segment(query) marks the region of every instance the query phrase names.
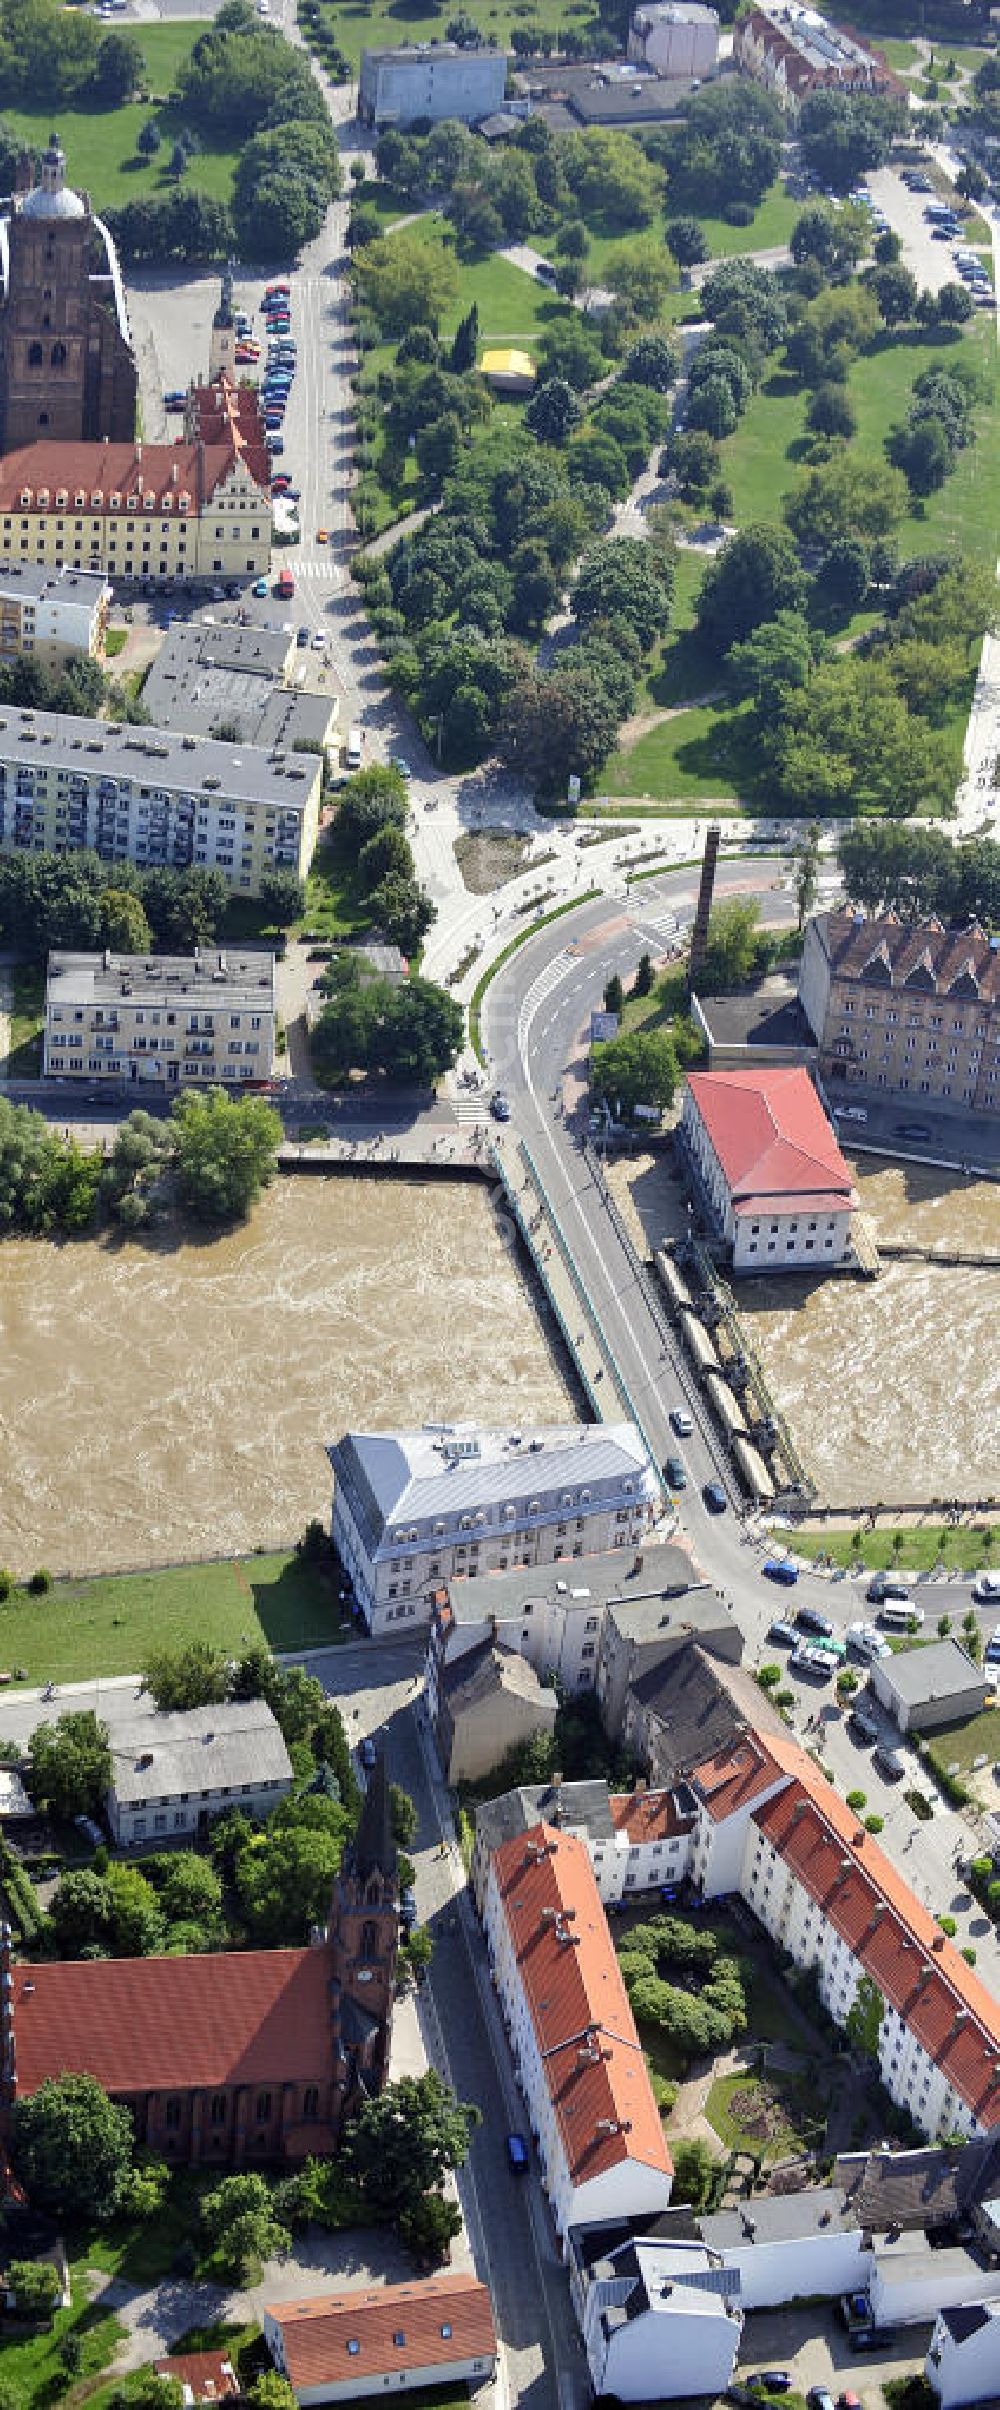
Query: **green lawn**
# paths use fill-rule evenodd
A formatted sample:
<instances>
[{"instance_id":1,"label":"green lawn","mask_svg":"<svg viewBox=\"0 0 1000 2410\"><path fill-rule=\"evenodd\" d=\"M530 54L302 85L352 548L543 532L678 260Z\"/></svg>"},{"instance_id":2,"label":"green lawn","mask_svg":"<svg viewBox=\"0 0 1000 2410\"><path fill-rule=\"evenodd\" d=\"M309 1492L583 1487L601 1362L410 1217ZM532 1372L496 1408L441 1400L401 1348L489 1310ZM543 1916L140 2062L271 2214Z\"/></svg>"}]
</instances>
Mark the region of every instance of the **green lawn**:
<instances>
[{"instance_id":1,"label":"green lawn","mask_svg":"<svg viewBox=\"0 0 1000 2410\"><path fill-rule=\"evenodd\" d=\"M956 1766L960 1775L967 1774L979 1756L994 1761L1000 1759L1000 1706L986 1709L963 1724L957 1724L930 1736L927 1745L927 1753L932 1763L946 1773Z\"/></svg>"},{"instance_id":2,"label":"green lawn","mask_svg":"<svg viewBox=\"0 0 1000 2410\"><path fill-rule=\"evenodd\" d=\"M449 337L475 301L478 309L480 344L513 340L530 349L536 345L549 325L566 317L569 306L527 272L511 263L498 253L466 262L458 259L458 296L455 304L442 320L442 335ZM425 244L454 246L453 229L440 212L425 212L408 232Z\"/></svg>"},{"instance_id":3,"label":"green lawn","mask_svg":"<svg viewBox=\"0 0 1000 2410\"><path fill-rule=\"evenodd\" d=\"M628 751L614 754L601 773L601 788L614 795L663 797L678 802L738 798L755 774L755 762L746 738L749 722L749 705L722 716L710 706L683 709L640 736Z\"/></svg>"},{"instance_id":4,"label":"green lawn","mask_svg":"<svg viewBox=\"0 0 1000 2410\"><path fill-rule=\"evenodd\" d=\"M424 0L353 0L348 6L322 5L322 22L357 70L362 47L442 39L446 19ZM529 0L511 0L511 5L496 5L493 0L468 0L468 11L479 26L485 38L494 40L499 48L508 45L515 24L559 33L565 28L585 32L597 16L589 0Z\"/></svg>"},{"instance_id":5,"label":"green lawn","mask_svg":"<svg viewBox=\"0 0 1000 2410\"><path fill-rule=\"evenodd\" d=\"M338 1602L324 1577L289 1553L172 1567L147 1573L57 1581L43 1598L18 1587L0 1608L0 1654L4 1668L23 1667L32 1685L49 1678L57 1682L141 1671L152 1647L177 1649L199 1638L234 1653L245 1643L262 1643L277 1652L333 1643L338 1639ZM0 1737L3 1729L3 1702L0 1698Z\"/></svg>"},{"instance_id":6,"label":"green lawn","mask_svg":"<svg viewBox=\"0 0 1000 2410\"><path fill-rule=\"evenodd\" d=\"M101 2311L98 2303L91 2300L85 2272L91 2263L89 2253L84 2259L71 2259L71 2308L57 2312L51 2326L37 2333L0 2339L0 2376L22 2410L47 2410L56 2401L66 2406L90 2396L93 2379L109 2365L117 2345L124 2339L125 2329L115 2315ZM82 2352L80 2376L72 2386L59 2359L62 2345L71 2333L78 2338Z\"/></svg>"},{"instance_id":7,"label":"green lawn","mask_svg":"<svg viewBox=\"0 0 1000 2410\"><path fill-rule=\"evenodd\" d=\"M780 177L769 189L748 228L730 225L724 218L700 217L699 221L713 257L730 257L748 252L787 246L795 223L802 211L803 203L788 194Z\"/></svg>"},{"instance_id":8,"label":"green lawn","mask_svg":"<svg viewBox=\"0 0 1000 2410\"><path fill-rule=\"evenodd\" d=\"M32 1078L40 1075L42 1054L41 1033L44 1022L45 973L34 966L16 965L11 970L12 1008L10 1019L10 1050L6 1076L14 1078Z\"/></svg>"},{"instance_id":9,"label":"green lawn","mask_svg":"<svg viewBox=\"0 0 1000 2410\"><path fill-rule=\"evenodd\" d=\"M636 708L668 709L688 703L715 689L719 682L718 660L694 632L695 605L709 557L689 548L678 548L675 557L669 632L663 644L656 647L643 672Z\"/></svg>"},{"instance_id":10,"label":"green lawn","mask_svg":"<svg viewBox=\"0 0 1000 2410\"><path fill-rule=\"evenodd\" d=\"M171 187L167 167L173 140L181 129L182 119L168 108L157 106L155 112L164 137L159 154L150 162L137 156L137 134L152 112L152 104L166 99L181 64L202 28L195 22L135 27L149 66L149 98L113 108L60 110L59 133L66 153L68 181L89 193L97 209L120 206L131 199L154 197ZM229 200L236 150L204 145L190 163L185 183L213 197ZM34 150L44 148L51 130L51 110L30 111L6 109L5 120Z\"/></svg>"},{"instance_id":11,"label":"green lawn","mask_svg":"<svg viewBox=\"0 0 1000 2410\"><path fill-rule=\"evenodd\" d=\"M792 1534L795 1553L807 1558L827 1557L834 1565L848 1567L859 1560L872 1570L896 1567L930 1572L941 1560L949 1568L974 1571L1000 1562L1000 1526L990 1526L987 1546L987 1527L964 1525L953 1529L930 1523L924 1526L884 1527L872 1532L815 1529Z\"/></svg>"},{"instance_id":12,"label":"green lawn","mask_svg":"<svg viewBox=\"0 0 1000 2410\"><path fill-rule=\"evenodd\" d=\"M762 2077L742 2071L716 2079L709 2092L705 2114L720 2138L732 2150L755 2153L768 2160L781 2157L806 2142L813 2120L824 2118L825 2102L817 2084L769 2075ZM749 2094L760 2100L769 2120L766 2131L751 2112L750 2124L744 2123L733 2107L734 2097Z\"/></svg>"},{"instance_id":13,"label":"green lawn","mask_svg":"<svg viewBox=\"0 0 1000 2410\"><path fill-rule=\"evenodd\" d=\"M913 42L903 39L877 37L877 45L889 64L899 73L905 73L920 62L922 54Z\"/></svg>"}]
</instances>

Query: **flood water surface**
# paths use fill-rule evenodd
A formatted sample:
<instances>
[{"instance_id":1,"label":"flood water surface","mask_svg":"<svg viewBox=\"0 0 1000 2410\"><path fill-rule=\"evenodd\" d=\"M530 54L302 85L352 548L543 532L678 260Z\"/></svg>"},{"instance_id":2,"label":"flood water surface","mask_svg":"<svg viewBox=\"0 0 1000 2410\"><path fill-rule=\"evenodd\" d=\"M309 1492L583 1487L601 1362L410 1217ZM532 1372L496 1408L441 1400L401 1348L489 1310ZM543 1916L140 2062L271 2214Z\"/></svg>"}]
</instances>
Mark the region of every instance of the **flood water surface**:
<instances>
[{"instance_id":1,"label":"flood water surface","mask_svg":"<svg viewBox=\"0 0 1000 2410\"><path fill-rule=\"evenodd\" d=\"M40 1242L4 1240L0 1252L0 1561L23 1573L44 1562L52 1571L82 1572L288 1543L313 1515L328 1517L331 1485L323 1447L350 1427L406 1425L433 1418L545 1422L573 1412L563 1376L515 1259L504 1243L485 1190L469 1185L286 1176L265 1196L248 1225L219 1239Z\"/></svg>"}]
</instances>

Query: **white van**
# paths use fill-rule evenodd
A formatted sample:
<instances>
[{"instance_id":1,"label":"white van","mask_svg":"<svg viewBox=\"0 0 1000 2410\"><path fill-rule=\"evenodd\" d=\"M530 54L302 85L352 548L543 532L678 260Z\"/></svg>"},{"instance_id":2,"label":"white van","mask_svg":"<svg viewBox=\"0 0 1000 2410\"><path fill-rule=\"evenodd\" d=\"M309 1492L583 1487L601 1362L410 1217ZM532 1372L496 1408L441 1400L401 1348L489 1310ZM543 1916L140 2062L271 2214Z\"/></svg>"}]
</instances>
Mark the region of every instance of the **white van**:
<instances>
[{"instance_id":1,"label":"white van","mask_svg":"<svg viewBox=\"0 0 1000 2410\"><path fill-rule=\"evenodd\" d=\"M345 756L345 765L349 771L356 771L362 767L364 743L363 730L359 723L349 727Z\"/></svg>"},{"instance_id":2,"label":"white van","mask_svg":"<svg viewBox=\"0 0 1000 2410\"><path fill-rule=\"evenodd\" d=\"M905 1604L887 1600L879 1607L879 1620L882 1625L890 1629L907 1630L912 1622L922 1626L924 1619L924 1609L913 1603Z\"/></svg>"}]
</instances>

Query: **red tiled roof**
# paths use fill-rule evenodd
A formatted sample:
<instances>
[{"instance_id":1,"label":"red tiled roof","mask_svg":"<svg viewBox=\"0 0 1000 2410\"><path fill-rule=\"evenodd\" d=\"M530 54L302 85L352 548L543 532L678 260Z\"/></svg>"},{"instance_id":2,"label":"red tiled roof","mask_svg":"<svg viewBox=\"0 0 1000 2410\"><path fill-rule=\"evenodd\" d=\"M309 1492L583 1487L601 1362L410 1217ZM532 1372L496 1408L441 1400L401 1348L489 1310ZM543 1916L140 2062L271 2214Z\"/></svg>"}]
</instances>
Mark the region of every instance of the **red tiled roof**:
<instances>
[{"instance_id":1,"label":"red tiled roof","mask_svg":"<svg viewBox=\"0 0 1000 2410\"><path fill-rule=\"evenodd\" d=\"M793 1744L785 1744L792 1782L755 1812L755 1821L865 1969L984 2127L1000 2123L1000 2007L882 1851L831 1787L822 1782L811 1759Z\"/></svg>"},{"instance_id":2,"label":"red tiled roof","mask_svg":"<svg viewBox=\"0 0 1000 2410\"><path fill-rule=\"evenodd\" d=\"M494 1851L493 1867L573 2183L583 2183L624 2162L636 2161L669 2175L673 2167L587 1848L581 1840L541 1822Z\"/></svg>"},{"instance_id":3,"label":"red tiled roof","mask_svg":"<svg viewBox=\"0 0 1000 2410\"><path fill-rule=\"evenodd\" d=\"M633 1843L650 1842L689 1830L693 1819L691 1814L682 1815L677 1805L675 1794L670 1788L611 1795L609 1805L615 1830L626 1833Z\"/></svg>"},{"instance_id":4,"label":"red tiled roof","mask_svg":"<svg viewBox=\"0 0 1000 2410\"><path fill-rule=\"evenodd\" d=\"M114 1960L17 1964L13 1970L12 2012L19 2096L34 2094L46 2076L67 2072L89 2072L111 2093L122 2095L160 2089L320 2080L332 2071L330 2024L331 1953L327 1947Z\"/></svg>"},{"instance_id":5,"label":"red tiled roof","mask_svg":"<svg viewBox=\"0 0 1000 2410\"><path fill-rule=\"evenodd\" d=\"M40 441L7 453L0 461L0 513L42 509L96 517L110 514L110 494L119 494L123 513L130 494L154 494L154 509L161 509L164 496L169 495L175 511L179 494L188 493L193 511L210 498L233 469L236 455L231 434L222 440L203 444L195 441L169 444ZM21 494L30 490L33 502L22 507ZM39 491L48 491L48 505L38 505ZM55 494L64 492L68 499L57 507Z\"/></svg>"},{"instance_id":6,"label":"red tiled roof","mask_svg":"<svg viewBox=\"0 0 1000 2410\"><path fill-rule=\"evenodd\" d=\"M496 2337L489 2289L469 2274L449 2273L415 2282L344 2291L265 2307L264 2317L280 2328L287 2374L294 2388L305 2389L350 2377L374 2381L391 2372L429 2370L475 2358L494 2358Z\"/></svg>"},{"instance_id":7,"label":"red tiled roof","mask_svg":"<svg viewBox=\"0 0 1000 2410\"><path fill-rule=\"evenodd\" d=\"M746 1732L723 1746L694 1770L691 1781L712 1822L720 1822L763 1795L780 1780L782 1769L770 1735L766 1745L757 1734Z\"/></svg>"},{"instance_id":8,"label":"red tiled roof","mask_svg":"<svg viewBox=\"0 0 1000 2410\"><path fill-rule=\"evenodd\" d=\"M189 430L207 444L230 443L261 487L269 486L271 469L258 390L246 383L236 384L224 371L214 383L190 389L187 399Z\"/></svg>"},{"instance_id":9,"label":"red tiled roof","mask_svg":"<svg viewBox=\"0 0 1000 2410\"><path fill-rule=\"evenodd\" d=\"M170 2355L157 2359L153 2365L157 2375L172 2377L189 2389L195 2401L211 2402L228 2398L239 2398L240 2386L231 2361L224 2350L207 2350L185 2354Z\"/></svg>"},{"instance_id":10,"label":"red tiled roof","mask_svg":"<svg viewBox=\"0 0 1000 2410\"><path fill-rule=\"evenodd\" d=\"M691 1072L688 1087L736 1204L749 1198L762 1209L780 1199L785 1208L800 1209L806 1199L827 1205L832 1195L842 1211L854 1201L851 1176L808 1073L801 1067L738 1071Z\"/></svg>"}]
</instances>

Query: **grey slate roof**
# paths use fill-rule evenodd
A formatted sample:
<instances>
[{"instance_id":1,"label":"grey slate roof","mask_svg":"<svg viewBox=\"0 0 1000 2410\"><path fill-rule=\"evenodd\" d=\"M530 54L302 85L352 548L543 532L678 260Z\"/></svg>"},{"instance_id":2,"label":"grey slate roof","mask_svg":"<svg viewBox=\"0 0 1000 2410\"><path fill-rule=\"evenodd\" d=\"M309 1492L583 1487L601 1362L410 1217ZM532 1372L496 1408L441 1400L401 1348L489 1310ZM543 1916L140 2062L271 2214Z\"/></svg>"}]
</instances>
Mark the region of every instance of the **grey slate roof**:
<instances>
[{"instance_id":1,"label":"grey slate roof","mask_svg":"<svg viewBox=\"0 0 1000 2410\"><path fill-rule=\"evenodd\" d=\"M724 2210L699 2218L700 2235L708 2247L721 2252L750 2245L794 2242L825 2231L836 2232L850 2231L861 2223L857 2212L848 2209L845 2193L838 2187L823 2186L783 2195L756 2195L742 2207Z\"/></svg>"},{"instance_id":2,"label":"grey slate roof","mask_svg":"<svg viewBox=\"0 0 1000 2410\"><path fill-rule=\"evenodd\" d=\"M139 1006L147 1002L215 1008L239 1008L259 1012L274 1011L275 955L265 950L243 953L212 947L184 956L122 954L115 952L51 952L48 958L47 1003L65 1005L115 1005L127 999Z\"/></svg>"},{"instance_id":3,"label":"grey slate roof","mask_svg":"<svg viewBox=\"0 0 1000 2410\"><path fill-rule=\"evenodd\" d=\"M967 2303L945 2308L940 2314L954 2341L959 2345L967 2340L989 2322L997 2313L985 2304Z\"/></svg>"},{"instance_id":4,"label":"grey slate roof","mask_svg":"<svg viewBox=\"0 0 1000 2410\"><path fill-rule=\"evenodd\" d=\"M490 1641L469 1651L453 1667L446 1688L449 1712L455 1717L505 1692L521 1698L534 1706L549 1703L554 1719L557 1703L555 1691L545 1689L532 1665L518 1653L495 1648Z\"/></svg>"},{"instance_id":5,"label":"grey slate roof","mask_svg":"<svg viewBox=\"0 0 1000 2410\"><path fill-rule=\"evenodd\" d=\"M4 706L0 711L0 761L13 767L30 766L51 772L68 771L89 779L116 778L195 796L207 792L224 807L228 801L273 804L276 809L304 812L319 768L314 757L204 737L196 740L179 730L95 721L80 716Z\"/></svg>"},{"instance_id":6,"label":"grey slate roof","mask_svg":"<svg viewBox=\"0 0 1000 2410\"><path fill-rule=\"evenodd\" d=\"M617 1485L630 1478L654 1496L657 1488L636 1426L626 1423L606 1426L574 1425L526 1431L515 1446L512 1435L460 1426L451 1436L477 1441L479 1453L447 1457L448 1427L382 1433L348 1433L327 1451L338 1485L343 1485L367 1548L374 1553L391 1525L427 1523L441 1517L496 1508L502 1504L525 1505L537 1494L580 1486Z\"/></svg>"},{"instance_id":7,"label":"grey slate roof","mask_svg":"<svg viewBox=\"0 0 1000 2410\"><path fill-rule=\"evenodd\" d=\"M615 1831L610 1810L608 1784L602 1780L582 1781L517 1787L476 1807L475 1817L477 1842L481 1840L486 1851L491 1855L503 1842L520 1836L539 1820L586 1831L591 1838L609 1840Z\"/></svg>"},{"instance_id":8,"label":"grey slate roof","mask_svg":"<svg viewBox=\"0 0 1000 2410\"><path fill-rule=\"evenodd\" d=\"M988 2136L959 2147L930 2147L904 2151L877 2151L843 2155L834 2162L833 2182L843 2189L851 2213L864 2226L880 2232L893 2228L923 2230L966 2218L980 2201L987 2199L1000 2184L1000 2137Z\"/></svg>"},{"instance_id":9,"label":"grey slate roof","mask_svg":"<svg viewBox=\"0 0 1000 2410\"><path fill-rule=\"evenodd\" d=\"M708 1657L694 1640L685 1643L633 1682L629 1692L652 1718L649 1749L650 1773L653 1783L667 1785L725 1745L739 1729L749 1724L764 1736L784 1729L751 1677L738 1668Z\"/></svg>"},{"instance_id":10,"label":"grey slate roof","mask_svg":"<svg viewBox=\"0 0 1000 2410\"><path fill-rule=\"evenodd\" d=\"M642 1573L634 1574L635 1555L631 1550L612 1550L539 1568L517 1568L504 1572L467 1576L449 1586L449 1605L455 1625L478 1622L494 1615L500 1620L518 1616L526 1603L537 1604L560 1597L565 1605L584 1594L598 1607L614 1600L624 1611L615 1615L620 1628L633 1631L632 1613L666 1613L664 1602L684 1598L681 1619L687 1618L691 1586L703 1587L685 1550L670 1544L642 1544ZM726 1612L711 1592L718 1619ZM697 1612L699 1601L690 1602Z\"/></svg>"},{"instance_id":11,"label":"grey slate roof","mask_svg":"<svg viewBox=\"0 0 1000 2410\"><path fill-rule=\"evenodd\" d=\"M193 1710L169 1712L112 1728L110 1793L128 1806L187 1792L196 1798L203 1792L291 1781L291 1764L281 1732L269 1707L261 1700L227 1702Z\"/></svg>"}]
</instances>

